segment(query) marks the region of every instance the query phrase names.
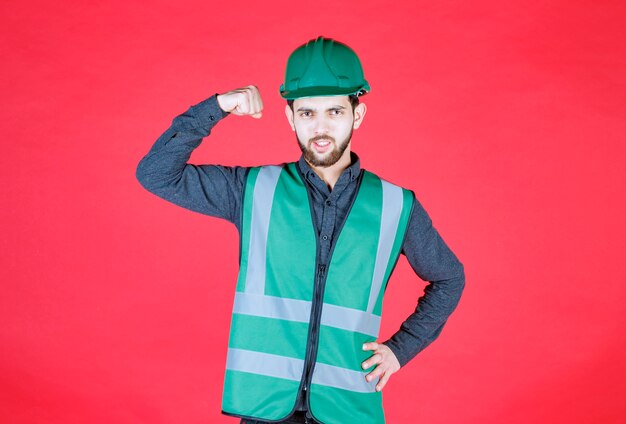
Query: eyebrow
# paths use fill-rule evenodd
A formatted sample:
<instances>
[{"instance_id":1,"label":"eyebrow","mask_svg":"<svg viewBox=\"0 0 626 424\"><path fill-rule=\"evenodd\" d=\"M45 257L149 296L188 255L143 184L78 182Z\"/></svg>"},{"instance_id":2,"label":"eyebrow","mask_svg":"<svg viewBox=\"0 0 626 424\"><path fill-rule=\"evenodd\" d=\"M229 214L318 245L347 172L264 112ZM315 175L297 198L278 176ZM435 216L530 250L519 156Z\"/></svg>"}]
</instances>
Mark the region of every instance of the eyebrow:
<instances>
[{"instance_id":1,"label":"eyebrow","mask_svg":"<svg viewBox=\"0 0 626 424\"><path fill-rule=\"evenodd\" d=\"M331 107L326 110L335 110L346 109L346 107L341 105L335 105ZM297 109L296 112L307 111L314 111L314 109L305 107L301 107Z\"/></svg>"}]
</instances>

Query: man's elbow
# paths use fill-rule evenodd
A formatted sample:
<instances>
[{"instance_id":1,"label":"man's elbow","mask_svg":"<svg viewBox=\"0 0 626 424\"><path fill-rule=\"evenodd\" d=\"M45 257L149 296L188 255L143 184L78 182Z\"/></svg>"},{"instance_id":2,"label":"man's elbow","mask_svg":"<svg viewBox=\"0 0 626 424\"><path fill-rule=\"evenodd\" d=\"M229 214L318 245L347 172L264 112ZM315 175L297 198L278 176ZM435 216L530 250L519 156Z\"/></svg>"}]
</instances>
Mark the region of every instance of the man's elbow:
<instances>
[{"instance_id":1,"label":"man's elbow","mask_svg":"<svg viewBox=\"0 0 626 424\"><path fill-rule=\"evenodd\" d=\"M152 193L155 189L153 182L153 180L150 176L148 165L144 157L138 164L136 168L135 176L137 180L141 185L143 187Z\"/></svg>"},{"instance_id":2,"label":"man's elbow","mask_svg":"<svg viewBox=\"0 0 626 424\"><path fill-rule=\"evenodd\" d=\"M458 262L457 272L455 277L457 297L460 298L461 295L464 290L465 286L465 282L466 280L464 266L461 262Z\"/></svg>"}]
</instances>

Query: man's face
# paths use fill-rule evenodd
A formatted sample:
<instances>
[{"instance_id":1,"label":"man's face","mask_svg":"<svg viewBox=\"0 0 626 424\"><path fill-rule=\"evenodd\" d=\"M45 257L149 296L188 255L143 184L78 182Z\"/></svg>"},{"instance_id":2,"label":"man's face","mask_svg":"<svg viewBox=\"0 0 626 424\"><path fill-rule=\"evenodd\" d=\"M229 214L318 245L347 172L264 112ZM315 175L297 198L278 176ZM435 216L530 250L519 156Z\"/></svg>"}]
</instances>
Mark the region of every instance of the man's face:
<instances>
[{"instance_id":1,"label":"man's face","mask_svg":"<svg viewBox=\"0 0 626 424\"><path fill-rule=\"evenodd\" d=\"M349 155L349 146L353 130L359 127L366 107L361 103L353 110L348 96L322 96L295 99L292 112L290 107L286 105L286 114L291 125L296 134L297 140L306 160L313 166L328 167L336 163L345 155Z\"/></svg>"}]
</instances>

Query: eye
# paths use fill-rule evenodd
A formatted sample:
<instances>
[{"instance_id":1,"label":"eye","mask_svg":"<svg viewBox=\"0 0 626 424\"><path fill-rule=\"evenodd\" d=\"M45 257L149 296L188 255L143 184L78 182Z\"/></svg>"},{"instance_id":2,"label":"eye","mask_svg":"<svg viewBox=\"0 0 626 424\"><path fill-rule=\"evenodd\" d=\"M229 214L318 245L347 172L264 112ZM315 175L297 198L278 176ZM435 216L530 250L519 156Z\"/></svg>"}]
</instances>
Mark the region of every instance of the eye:
<instances>
[{"instance_id":1,"label":"eye","mask_svg":"<svg viewBox=\"0 0 626 424\"><path fill-rule=\"evenodd\" d=\"M303 117L308 117L312 116L312 113L309 111L304 111L300 113L300 116Z\"/></svg>"},{"instance_id":2,"label":"eye","mask_svg":"<svg viewBox=\"0 0 626 424\"><path fill-rule=\"evenodd\" d=\"M343 111L339 109L331 109L330 112L331 115L335 116L339 116L343 114Z\"/></svg>"}]
</instances>

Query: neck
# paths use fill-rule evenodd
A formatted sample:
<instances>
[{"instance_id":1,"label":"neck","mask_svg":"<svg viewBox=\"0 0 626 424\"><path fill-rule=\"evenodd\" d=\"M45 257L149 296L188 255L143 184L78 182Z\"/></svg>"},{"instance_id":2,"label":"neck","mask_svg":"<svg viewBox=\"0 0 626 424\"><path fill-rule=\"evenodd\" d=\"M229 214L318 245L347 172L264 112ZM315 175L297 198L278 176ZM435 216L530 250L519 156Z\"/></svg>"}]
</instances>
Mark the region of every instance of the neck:
<instances>
[{"instance_id":1,"label":"neck","mask_svg":"<svg viewBox=\"0 0 626 424\"><path fill-rule=\"evenodd\" d=\"M328 167L322 167L313 165L307 161L313 170L327 185L331 191L342 173L346 169L351 165L351 156L349 146L344 152L340 159L334 164Z\"/></svg>"}]
</instances>

